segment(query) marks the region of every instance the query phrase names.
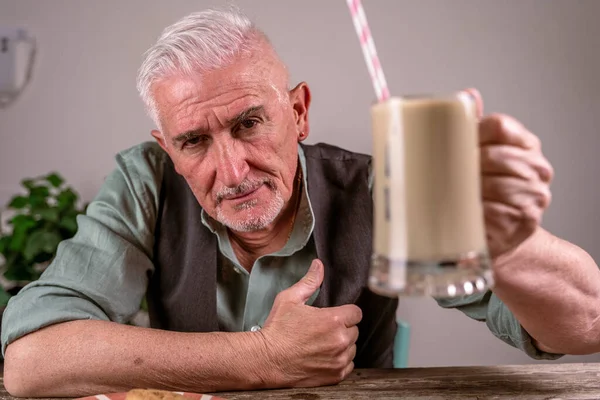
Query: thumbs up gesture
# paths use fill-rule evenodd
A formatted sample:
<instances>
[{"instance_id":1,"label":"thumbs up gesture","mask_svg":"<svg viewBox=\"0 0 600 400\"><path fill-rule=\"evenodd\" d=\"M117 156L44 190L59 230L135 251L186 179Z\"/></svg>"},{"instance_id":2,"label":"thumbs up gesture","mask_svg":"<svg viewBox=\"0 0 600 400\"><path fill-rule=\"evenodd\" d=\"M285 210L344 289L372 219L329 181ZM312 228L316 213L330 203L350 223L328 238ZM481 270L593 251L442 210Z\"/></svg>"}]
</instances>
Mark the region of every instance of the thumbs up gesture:
<instances>
[{"instance_id":1,"label":"thumbs up gesture","mask_svg":"<svg viewBox=\"0 0 600 400\"><path fill-rule=\"evenodd\" d=\"M354 367L353 360L356 353L356 341L358 337L357 325L362 318L362 311L355 304L329 308L315 308L305 304L320 286L324 276L324 267L320 260L314 260L307 274L293 286L279 293L263 329L259 332L264 338L269 358L272 360L278 386L308 387L335 384L345 379Z\"/></svg>"}]
</instances>

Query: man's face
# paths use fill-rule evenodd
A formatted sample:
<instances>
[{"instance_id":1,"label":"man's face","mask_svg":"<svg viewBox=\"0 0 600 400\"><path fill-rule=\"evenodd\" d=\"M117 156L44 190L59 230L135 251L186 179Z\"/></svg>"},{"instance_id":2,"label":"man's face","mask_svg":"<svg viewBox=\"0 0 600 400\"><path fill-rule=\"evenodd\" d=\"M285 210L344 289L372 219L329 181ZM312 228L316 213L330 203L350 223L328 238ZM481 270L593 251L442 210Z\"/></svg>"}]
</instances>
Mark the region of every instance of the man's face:
<instances>
[{"instance_id":1,"label":"man's face","mask_svg":"<svg viewBox=\"0 0 600 400\"><path fill-rule=\"evenodd\" d=\"M246 58L239 59L230 66L196 76L173 76L154 85L153 89L161 120L162 132L153 131L153 135L170 156L178 173L185 178L199 203L210 216L235 231L246 232L264 229L274 222L293 194L298 155L297 146L300 133L304 139L308 133L307 111L311 96L306 85L301 84L291 91L286 91L287 75L281 62L268 49Z\"/></svg>"}]
</instances>

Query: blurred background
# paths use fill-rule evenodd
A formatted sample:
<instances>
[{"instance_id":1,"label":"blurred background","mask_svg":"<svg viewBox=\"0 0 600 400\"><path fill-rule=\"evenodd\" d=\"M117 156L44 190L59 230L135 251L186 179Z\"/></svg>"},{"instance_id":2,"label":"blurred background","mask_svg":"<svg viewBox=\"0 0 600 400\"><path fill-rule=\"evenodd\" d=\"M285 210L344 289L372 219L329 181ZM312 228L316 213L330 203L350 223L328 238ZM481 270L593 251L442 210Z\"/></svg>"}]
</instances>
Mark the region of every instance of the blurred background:
<instances>
[{"instance_id":1,"label":"blurred background","mask_svg":"<svg viewBox=\"0 0 600 400\"><path fill-rule=\"evenodd\" d=\"M292 84L307 80L313 93L310 143L326 142L364 153L371 153L369 106L376 100L344 0L240 0L233 2L194 0L147 1L141 0L0 0L0 30L19 26L36 38L38 50L31 83L13 105L0 110L0 204L5 204L18 190L21 179L58 171L86 202L92 199L113 167L115 153L151 138L152 122L146 117L135 88L136 73L145 50L154 42L164 27L191 12L235 3L264 29L291 70ZM594 0L367 0L363 2L392 94L452 91L473 86L483 93L486 111L513 114L542 139L544 152L556 168L552 204L544 219L544 226L558 236L578 244L600 262L600 188L598 184L600 136L600 23L600 1ZM491 335L483 323L476 323L455 310L442 310L431 299L402 299L397 314L412 325L409 366L511 364L535 362ZM562 358L563 362L600 361L600 355Z\"/></svg>"}]
</instances>

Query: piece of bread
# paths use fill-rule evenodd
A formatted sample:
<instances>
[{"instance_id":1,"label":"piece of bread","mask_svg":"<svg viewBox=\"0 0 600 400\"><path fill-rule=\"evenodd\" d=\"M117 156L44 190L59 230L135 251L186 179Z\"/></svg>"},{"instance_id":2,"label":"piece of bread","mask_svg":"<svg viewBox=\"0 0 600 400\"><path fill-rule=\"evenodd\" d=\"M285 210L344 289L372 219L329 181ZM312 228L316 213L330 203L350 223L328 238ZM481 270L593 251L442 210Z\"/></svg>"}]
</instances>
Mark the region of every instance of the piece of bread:
<instances>
[{"instance_id":1,"label":"piece of bread","mask_svg":"<svg viewBox=\"0 0 600 400\"><path fill-rule=\"evenodd\" d=\"M174 392L161 390L149 389L133 389L127 392L125 400L178 400L185 399L185 396Z\"/></svg>"}]
</instances>

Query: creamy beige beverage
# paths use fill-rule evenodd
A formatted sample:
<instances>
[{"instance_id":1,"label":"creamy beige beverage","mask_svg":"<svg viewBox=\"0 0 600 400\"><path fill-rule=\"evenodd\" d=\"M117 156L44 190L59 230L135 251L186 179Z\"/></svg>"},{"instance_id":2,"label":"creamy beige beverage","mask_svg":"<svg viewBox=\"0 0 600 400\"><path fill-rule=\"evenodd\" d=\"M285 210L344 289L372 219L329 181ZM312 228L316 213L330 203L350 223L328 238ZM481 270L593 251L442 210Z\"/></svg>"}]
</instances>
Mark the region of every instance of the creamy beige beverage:
<instances>
[{"instance_id":1,"label":"creamy beige beverage","mask_svg":"<svg viewBox=\"0 0 600 400\"><path fill-rule=\"evenodd\" d=\"M375 207L374 230L374 263L385 264L384 273L377 275L376 265L372 274L391 290L396 291L411 284L424 286L415 292L426 292L447 294L476 291L485 283L476 280L480 268L487 269L487 255L480 185L480 167L475 103L466 94L446 97L416 97L396 98L374 105L371 110L374 147L373 151L375 179L374 194ZM473 267L461 275L461 264ZM431 289L427 285L444 287Z\"/></svg>"}]
</instances>

